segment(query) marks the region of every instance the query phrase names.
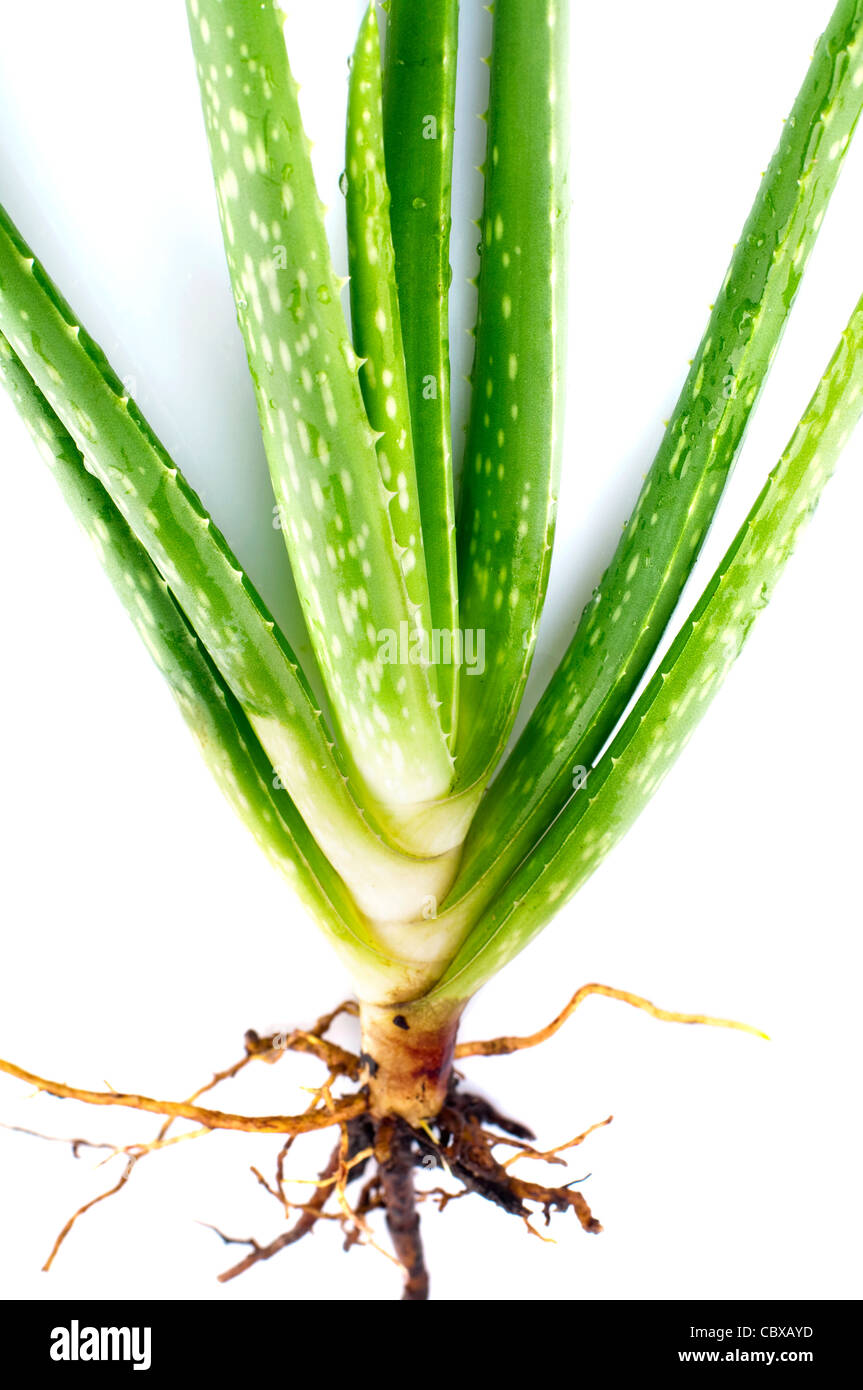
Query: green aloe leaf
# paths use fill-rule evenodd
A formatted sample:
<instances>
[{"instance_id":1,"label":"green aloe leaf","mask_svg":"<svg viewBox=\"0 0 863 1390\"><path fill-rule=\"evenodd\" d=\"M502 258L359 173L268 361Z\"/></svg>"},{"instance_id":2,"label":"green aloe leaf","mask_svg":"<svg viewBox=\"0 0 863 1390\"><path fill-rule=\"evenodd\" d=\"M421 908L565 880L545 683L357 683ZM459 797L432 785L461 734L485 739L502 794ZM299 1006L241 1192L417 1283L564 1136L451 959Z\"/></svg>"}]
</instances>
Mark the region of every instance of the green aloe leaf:
<instances>
[{"instance_id":1,"label":"green aloe leaf","mask_svg":"<svg viewBox=\"0 0 863 1390\"><path fill-rule=\"evenodd\" d=\"M440 635L458 633L459 607L456 562L450 380L448 295L451 278L449 256L454 119L458 38L458 0L427 0L420 6L412 0L390 0L387 19L383 105L386 173L391 196L390 217L425 554L429 579L432 626ZM453 744L457 722L459 671L457 639L453 657L436 668L443 727Z\"/></svg>"},{"instance_id":2,"label":"green aloe leaf","mask_svg":"<svg viewBox=\"0 0 863 1390\"><path fill-rule=\"evenodd\" d=\"M431 997L465 998L518 953L580 887L636 818L680 754L742 648L758 613L765 607L802 528L812 513L863 408L863 301L861 297L820 384L790 442L712 578L611 745L543 837L465 939Z\"/></svg>"},{"instance_id":3,"label":"green aloe leaf","mask_svg":"<svg viewBox=\"0 0 863 1390\"><path fill-rule=\"evenodd\" d=\"M385 172L380 38L375 6L372 2L361 25L351 63L348 102L345 167L350 293L354 346L362 361L360 383L369 421L378 436L377 451L381 477L389 495L388 511L411 607L410 637L416 634L418 654L437 693L437 669L431 665L430 599L414 457L410 408L389 211L390 197Z\"/></svg>"},{"instance_id":4,"label":"green aloe leaf","mask_svg":"<svg viewBox=\"0 0 863 1390\"><path fill-rule=\"evenodd\" d=\"M4 336L0 333L0 380L18 409L73 514L88 535L108 577L168 685L221 790L275 866L283 873L312 917L327 934L355 976L381 990L392 976L402 980L402 964L389 961L383 954L344 885L315 842L273 770L243 712L200 643L165 582L100 482L87 471L80 451Z\"/></svg>"},{"instance_id":5,"label":"green aloe leaf","mask_svg":"<svg viewBox=\"0 0 863 1390\"><path fill-rule=\"evenodd\" d=\"M452 762L443 732L428 669L419 663L388 660L385 643L416 615L390 513L392 498L380 476L375 433L367 418L358 376L359 364L348 335L298 103L297 88L289 68L280 12L273 3L249 4L242 0L188 0L189 19L234 299L255 388L264 441L286 541L312 644L364 802L375 803L395 835L401 823L401 807L444 796L452 779ZM425 572L418 553L412 587Z\"/></svg>"},{"instance_id":6,"label":"green aloe leaf","mask_svg":"<svg viewBox=\"0 0 863 1390\"><path fill-rule=\"evenodd\" d=\"M863 104L863 2L841 0L818 44L807 75L750 213L666 433L614 556L588 604L566 654L475 818L452 902L487 903L569 798L582 768L588 767L614 730L652 656L698 554L767 375Z\"/></svg>"},{"instance_id":7,"label":"green aloe leaf","mask_svg":"<svg viewBox=\"0 0 863 1390\"><path fill-rule=\"evenodd\" d=\"M450 864L410 860L388 845L357 805L307 683L289 647L215 525L138 410L104 356L80 324L5 213L0 208L0 329L167 583L240 704L309 829L368 913L389 918L413 917L427 894L439 892L452 876Z\"/></svg>"},{"instance_id":8,"label":"green aloe leaf","mask_svg":"<svg viewBox=\"0 0 863 1390\"><path fill-rule=\"evenodd\" d=\"M521 0L497 0L495 6L478 307L472 398L458 519L458 566L460 581L460 617L466 640L484 644L484 662L462 673L457 749L460 786L484 777L497 761L511 729L530 666L549 571L557 498L564 393L562 376L566 330L566 271L568 4L555 0L526 4Z\"/></svg>"}]
</instances>

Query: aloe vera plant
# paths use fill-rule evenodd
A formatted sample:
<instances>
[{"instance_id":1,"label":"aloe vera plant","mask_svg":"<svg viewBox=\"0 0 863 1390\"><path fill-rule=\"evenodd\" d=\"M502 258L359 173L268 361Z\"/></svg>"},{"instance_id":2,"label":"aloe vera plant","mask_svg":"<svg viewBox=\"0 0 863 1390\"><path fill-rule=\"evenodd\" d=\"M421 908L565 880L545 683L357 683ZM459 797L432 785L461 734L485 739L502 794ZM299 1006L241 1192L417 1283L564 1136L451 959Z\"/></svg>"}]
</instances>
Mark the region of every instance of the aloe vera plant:
<instances>
[{"instance_id":1,"label":"aloe vera plant","mask_svg":"<svg viewBox=\"0 0 863 1390\"><path fill-rule=\"evenodd\" d=\"M353 1056L325 1039L328 1022L286 1041L253 1039L248 1057L302 1046L359 1089L334 1104L323 1094L308 1117L271 1117L258 1128L291 1134L333 1123L342 1133L314 1211L373 1162L409 1299L426 1295L411 1170L429 1156L512 1212L572 1207L586 1231L600 1229L579 1193L521 1181L494 1159L483 1126L509 1124L453 1078L459 1020L472 995L531 941L609 853L661 782L732 665L863 409L863 302L857 305L792 437L719 566L633 704L703 544L774 357L863 103L863 2L839 0L781 135L640 497L557 670L509 756L503 757L528 679L549 574L563 436L569 186L568 0L495 0L472 390L460 492L455 489L448 338L450 209L458 24L457 0L389 0L383 46L375 5L369 5L356 40L348 83L344 178L350 303L333 265L278 7L235 0L187 0L189 24L237 318L246 351L277 509L327 707L322 711L295 654L194 491L6 213L0 214L0 375L173 692L227 797L340 954L355 984L362 1048ZM213 1127L256 1128L247 1118L107 1091L99 1103L132 1105ZM3 1069L63 1096L76 1091L2 1062Z\"/></svg>"}]
</instances>

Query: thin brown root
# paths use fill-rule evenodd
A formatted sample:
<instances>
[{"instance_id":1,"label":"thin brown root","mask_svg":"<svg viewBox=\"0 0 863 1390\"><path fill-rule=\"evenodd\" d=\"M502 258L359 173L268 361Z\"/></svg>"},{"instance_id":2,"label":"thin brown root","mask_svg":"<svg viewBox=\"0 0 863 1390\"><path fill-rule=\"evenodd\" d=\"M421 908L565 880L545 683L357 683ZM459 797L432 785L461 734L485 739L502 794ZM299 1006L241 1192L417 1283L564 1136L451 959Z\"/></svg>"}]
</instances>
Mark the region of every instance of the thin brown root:
<instances>
[{"instance_id":1,"label":"thin brown root","mask_svg":"<svg viewBox=\"0 0 863 1390\"><path fill-rule=\"evenodd\" d=\"M204 1136L212 1132L206 1128L195 1130L167 1139L158 1139L149 1143L135 1143L121 1148L105 1142L99 1143L79 1138L68 1140L15 1126L2 1127L50 1142L68 1143L72 1148L74 1156L78 1157L81 1148L110 1150L100 1167L119 1155L126 1155L127 1163L122 1175L115 1185L78 1208L63 1226L55 1241L50 1254L43 1267L43 1272L49 1271L63 1243L78 1219L96 1205L119 1192L127 1183L137 1162L151 1152L186 1140Z\"/></svg>"},{"instance_id":2,"label":"thin brown root","mask_svg":"<svg viewBox=\"0 0 863 1390\"><path fill-rule=\"evenodd\" d=\"M253 1117L206 1109L184 1102L163 1101L144 1096L114 1091L93 1091L76 1088L40 1077L0 1058L0 1070L56 1097L73 1099L91 1105L117 1105L176 1119L188 1119L208 1128L258 1133L299 1134L329 1127L357 1117L367 1109L367 1099L360 1094L333 1102L329 1110L313 1110L298 1116L269 1116Z\"/></svg>"},{"instance_id":3,"label":"thin brown root","mask_svg":"<svg viewBox=\"0 0 863 1390\"><path fill-rule=\"evenodd\" d=\"M529 1216L524 1216L523 1219L527 1232L531 1235L537 1238L544 1243L549 1244L555 1244L557 1243L553 1237L545 1235L534 1227Z\"/></svg>"},{"instance_id":4,"label":"thin brown root","mask_svg":"<svg viewBox=\"0 0 863 1390\"><path fill-rule=\"evenodd\" d=\"M525 1036L504 1036L489 1040L457 1044L454 1058L459 1059L475 1056L501 1056L536 1046L544 1042L558 1031L585 999L591 995L599 995L619 1001L646 1012L654 1018L663 1021L686 1024L696 1024L737 1030L768 1040L768 1035L745 1023L703 1015L679 1013L660 1009L647 999L632 993L597 983L590 983L580 988L557 1017L546 1027L533 1034Z\"/></svg>"},{"instance_id":5,"label":"thin brown root","mask_svg":"<svg viewBox=\"0 0 863 1390\"><path fill-rule=\"evenodd\" d=\"M310 1032L298 1030L285 1034L277 1034L261 1039L252 1029L246 1033L246 1044L249 1049L245 1062L257 1058L273 1065L287 1050L314 1056L324 1063L335 1076L346 1076L356 1081L360 1068L360 1060L357 1055Z\"/></svg>"},{"instance_id":6,"label":"thin brown root","mask_svg":"<svg viewBox=\"0 0 863 1390\"><path fill-rule=\"evenodd\" d=\"M366 1211L371 1209L351 1205L347 1195L347 1188L353 1176L352 1168L356 1167L358 1173L363 1173L368 1159L364 1155L356 1166L350 1161L356 1146L356 1136L352 1137L346 1126L342 1130L342 1140L340 1148L340 1164L334 1189L340 1212L340 1220L345 1237L345 1249L357 1243L369 1246L394 1263L399 1264L398 1258L378 1243L371 1225L366 1219ZM376 1143L371 1153L376 1155L377 1149ZM378 1182L382 1189L380 1182L380 1172L378 1172Z\"/></svg>"},{"instance_id":7,"label":"thin brown root","mask_svg":"<svg viewBox=\"0 0 863 1390\"><path fill-rule=\"evenodd\" d=\"M30 1137L34 1137L46 1142L58 1143L70 1146L75 1159L80 1156L79 1150L83 1148L96 1150L100 1149L109 1150L109 1158L115 1156L118 1151L116 1146L108 1142L96 1142L81 1137L71 1138L46 1134L23 1126L11 1125L0 1122L0 1127L8 1132L21 1134Z\"/></svg>"},{"instance_id":8,"label":"thin brown root","mask_svg":"<svg viewBox=\"0 0 863 1390\"><path fill-rule=\"evenodd\" d=\"M63 1243L78 1219L98 1204L119 1192L126 1185L138 1159L132 1155L128 1160L123 1172L115 1185L79 1207L67 1221L58 1235L50 1253L45 1263L42 1267L43 1272L49 1272L53 1262Z\"/></svg>"},{"instance_id":9,"label":"thin brown root","mask_svg":"<svg viewBox=\"0 0 863 1390\"><path fill-rule=\"evenodd\" d=\"M368 1143L372 1132L366 1119L361 1117L342 1124L340 1139L325 1168L314 1182L316 1191L306 1204L289 1203L284 1194L281 1165L283 1149L277 1173L278 1192L274 1190L256 1170L252 1170L268 1192L282 1200L286 1211L299 1210L301 1214L293 1227L263 1247L254 1238L238 1239L225 1236L217 1227L212 1227L225 1243L246 1244L252 1247L248 1256L218 1277L220 1282L226 1282L243 1273L253 1265L269 1258L305 1237L320 1220L335 1219L344 1224L346 1218L355 1223L358 1214L350 1210L327 1214L324 1209L334 1191L342 1206L344 1188L352 1177L361 1173L372 1151Z\"/></svg>"},{"instance_id":10,"label":"thin brown root","mask_svg":"<svg viewBox=\"0 0 863 1390\"><path fill-rule=\"evenodd\" d=\"M330 1195L331 1189L330 1183L339 1166L341 1144L334 1150L325 1168L320 1175L318 1189L304 1208L295 1225L267 1245L262 1246L254 1239L239 1239L226 1236L215 1227L211 1227L226 1244L248 1244L251 1248L250 1253L242 1260L218 1276L218 1281L223 1284L244 1273L255 1264L271 1258L281 1250L299 1241L313 1229Z\"/></svg>"},{"instance_id":11,"label":"thin brown root","mask_svg":"<svg viewBox=\"0 0 863 1390\"><path fill-rule=\"evenodd\" d=\"M271 1064L276 1063L286 1050L314 1055L325 1064L333 1075L344 1075L356 1080L359 1074L360 1058L355 1054L327 1040L326 1035L336 1018L343 1014L357 1017L358 1007L355 1001L347 1000L317 1020L310 1030L294 1029L287 1033L276 1033L262 1038L253 1030L248 1030L245 1036L247 1055L245 1061L257 1058Z\"/></svg>"},{"instance_id":12,"label":"thin brown root","mask_svg":"<svg viewBox=\"0 0 863 1390\"><path fill-rule=\"evenodd\" d=\"M149 1142L137 1142L114 1150L115 1154L123 1154L139 1159L151 1153L194 1139L206 1136L214 1132L208 1127L203 1127L198 1129L185 1132L165 1138L158 1138Z\"/></svg>"},{"instance_id":13,"label":"thin brown root","mask_svg":"<svg viewBox=\"0 0 863 1390\"><path fill-rule=\"evenodd\" d=\"M365 1236L370 1229L367 1217L373 1211L386 1209L379 1175L376 1171L363 1186L358 1199L352 1211L350 1221L346 1221L342 1212L341 1220L344 1233L343 1250L347 1252L355 1245L369 1243ZM380 1251L381 1247L375 1244L374 1248ZM383 1253L389 1255L385 1250Z\"/></svg>"},{"instance_id":14,"label":"thin brown root","mask_svg":"<svg viewBox=\"0 0 863 1390\"><path fill-rule=\"evenodd\" d=\"M439 1187L415 1192L417 1203L429 1200L436 1202L439 1211L443 1211L449 1203L468 1195L468 1189L463 1188L455 1192L451 1192Z\"/></svg>"},{"instance_id":15,"label":"thin brown root","mask_svg":"<svg viewBox=\"0 0 863 1390\"><path fill-rule=\"evenodd\" d=\"M542 1151L530 1146L524 1146L511 1156L504 1162L503 1167L507 1168L521 1159L529 1159L551 1163L557 1163L565 1165L566 1161L559 1156L564 1152L580 1145L592 1134L612 1122L614 1116L609 1116L602 1121L597 1122L574 1138L547 1151ZM512 1141L491 1136L493 1143L511 1143Z\"/></svg>"},{"instance_id":16,"label":"thin brown root","mask_svg":"<svg viewBox=\"0 0 863 1390\"><path fill-rule=\"evenodd\" d=\"M326 1178L309 1179L293 1178L292 1182L299 1185L309 1185L317 1187L328 1185L334 1187L341 1182L348 1180L352 1169L358 1165L367 1163L370 1157L374 1157L375 1151L372 1146L361 1151L353 1158L344 1160L340 1165L339 1171Z\"/></svg>"}]
</instances>

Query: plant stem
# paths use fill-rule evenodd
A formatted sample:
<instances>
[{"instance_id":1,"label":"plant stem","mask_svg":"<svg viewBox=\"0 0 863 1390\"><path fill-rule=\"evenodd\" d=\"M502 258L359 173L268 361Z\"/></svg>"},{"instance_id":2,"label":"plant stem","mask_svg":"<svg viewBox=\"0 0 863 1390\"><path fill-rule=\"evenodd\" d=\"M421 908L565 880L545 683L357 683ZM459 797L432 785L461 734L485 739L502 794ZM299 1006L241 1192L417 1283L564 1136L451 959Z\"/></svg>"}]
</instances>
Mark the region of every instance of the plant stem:
<instances>
[{"instance_id":1,"label":"plant stem","mask_svg":"<svg viewBox=\"0 0 863 1390\"><path fill-rule=\"evenodd\" d=\"M415 1127L435 1116L444 1104L451 1079L456 1034L462 1005L449 1003L429 1005L423 1000L385 1007L360 1001L363 1056L367 1066L371 1113L377 1117L398 1116Z\"/></svg>"}]
</instances>

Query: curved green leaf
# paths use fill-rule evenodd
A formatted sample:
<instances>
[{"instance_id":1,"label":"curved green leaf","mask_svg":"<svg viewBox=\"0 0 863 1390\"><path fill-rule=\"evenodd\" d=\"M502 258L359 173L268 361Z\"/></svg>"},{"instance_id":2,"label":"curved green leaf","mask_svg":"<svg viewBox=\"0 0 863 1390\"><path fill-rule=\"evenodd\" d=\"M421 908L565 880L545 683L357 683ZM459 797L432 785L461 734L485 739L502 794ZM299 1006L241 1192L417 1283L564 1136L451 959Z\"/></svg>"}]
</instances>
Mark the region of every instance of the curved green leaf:
<instances>
[{"instance_id":1,"label":"curved green leaf","mask_svg":"<svg viewBox=\"0 0 863 1390\"><path fill-rule=\"evenodd\" d=\"M157 570L101 484L86 469L81 453L5 338L0 333L0 380L18 409L73 514L87 534L112 585L164 677L219 786L262 849L290 883L301 902L342 955L355 977L381 991L392 978L403 988L403 966L385 957L346 889L309 832L273 770L239 704L222 679Z\"/></svg>"},{"instance_id":2,"label":"curved green leaf","mask_svg":"<svg viewBox=\"0 0 863 1390\"><path fill-rule=\"evenodd\" d=\"M759 612L765 607L803 526L813 511L842 449L863 412L863 298L858 303L827 370L789 444L711 580L607 752L469 934L429 998L466 998L529 943L579 888L634 821L678 757L738 655Z\"/></svg>"},{"instance_id":3,"label":"curved green leaf","mask_svg":"<svg viewBox=\"0 0 863 1390\"><path fill-rule=\"evenodd\" d=\"M311 832L366 911L386 918L413 917L428 893L440 892L453 875L450 862L411 860L386 844L354 800L309 687L289 647L216 527L138 410L97 345L84 330L4 212L0 208L0 328L174 594L248 718Z\"/></svg>"}]
</instances>

